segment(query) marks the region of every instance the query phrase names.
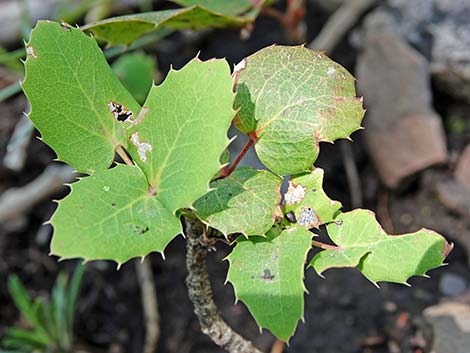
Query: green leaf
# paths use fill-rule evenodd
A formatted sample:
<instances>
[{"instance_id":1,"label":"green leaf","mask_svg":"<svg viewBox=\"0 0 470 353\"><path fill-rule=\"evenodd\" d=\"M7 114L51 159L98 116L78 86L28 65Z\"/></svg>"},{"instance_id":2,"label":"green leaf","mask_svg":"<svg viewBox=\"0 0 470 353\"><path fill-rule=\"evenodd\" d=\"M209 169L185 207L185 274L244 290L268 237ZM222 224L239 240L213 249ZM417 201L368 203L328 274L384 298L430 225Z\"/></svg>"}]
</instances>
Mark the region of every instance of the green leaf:
<instances>
[{"instance_id":1,"label":"green leaf","mask_svg":"<svg viewBox=\"0 0 470 353\"><path fill-rule=\"evenodd\" d=\"M409 277L417 275L424 276L428 270L441 266L445 258L452 248L440 234L426 229L422 229L416 232L402 235L388 235L381 227L377 221L374 214L368 210L358 209L339 215L335 221L327 226L330 237L337 246L338 250L325 250L318 253L312 260L310 264L319 274L330 268L341 267L357 267L372 283L383 281L401 283L405 284Z\"/></svg>"},{"instance_id":2,"label":"green leaf","mask_svg":"<svg viewBox=\"0 0 470 353\"><path fill-rule=\"evenodd\" d=\"M140 104L143 104L151 87L156 74L156 68L155 59L141 52L131 53L122 55L113 63L112 68L114 72L120 80L124 86L135 98Z\"/></svg>"},{"instance_id":3,"label":"green leaf","mask_svg":"<svg viewBox=\"0 0 470 353\"><path fill-rule=\"evenodd\" d=\"M152 87L144 106L147 110L135 127L131 129L129 151L140 168L144 171L149 183L154 189L160 201L172 212L181 208L190 207L193 202L205 194L209 189L208 185L213 176L221 169L220 158L229 143L227 132L235 113L232 108L234 97L232 90L232 80L229 66L225 60L213 60L202 62L195 58L179 71L172 70L161 85Z\"/></svg>"},{"instance_id":4,"label":"green leaf","mask_svg":"<svg viewBox=\"0 0 470 353\"><path fill-rule=\"evenodd\" d=\"M292 336L299 320L303 317L305 288L303 283L304 273L304 265L308 251L311 247L311 240L312 234L304 228L292 228L282 231L278 236L269 233L267 237L251 237L247 239L243 237L238 237L236 246L228 257L230 263L227 280L233 284L236 296L245 303L260 327L267 328L276 336L285 341Z\"/></svg>"},{"instance_id":5,"label":"green leaf","mask_svg":"<svg viewBox=\"0 0 470 353\"><path fill-rule=\"evenodd\" d=\"M289 182L288 189L284 195L285 205L285 212L293 212L299 225L305 226L308 228L317 228L321 225L333 221L339 212L342 206L340 202L331 200L323 190L323 179L324 171L317 167L312 173L293 177Z\"/></svg>"},{"instance_id":6,"label":"green leaf","mask_svg":"<svg viewBox=\"0 0 470 353\"><path fill-rule=\"evenodd\" d=\"M249 0L232 0L228 1L212 0L171 0L174 2L182 6L187 7L197 5L211 11L231 16L235 16L246 13L249 10L253 8L253 3Z\"/></svg>"},{"instance_id":7,"label":"green leaf","mask_svg":"<svg viewBox=\"0 0 470 353\"><path fill-rule=\"evenodd\" d=\"M272 46L261 50L245 59L235 67L235 79L237 83L237 94L234 107L240 110L234 122L237 128L246 133L255 133L259 139L255 149L261 161L274 172L281 175L290 174L297 174L310 171L318 155L320 142L331 142L339 138L346 138L353 132L359 129L364 112L361 99L355 97L354 79L344 68L327 57L323 53L307 49L302 46L296 47Z\"/></svg>"},{"instance_id":8,"label":"green leaf","mask_svg":"<svg viewBox=\"0 0 470 353\"><path fill-rule=\"evenodd\" d=\"M254 20L254 16L244 17L237 17L229 16L208 10L198 6L187 7L187 8L158 11L110 18L83 26L82 29L93 33L96 38L107 41L109 45L116 45L121 44L128 45L143 35L150 32L166 28L175 30L180 29L189 29L196 30L208 27L222 28L229 27L240 27Z\"/></svg>"},{"instance_id":9,"label":"green leaf","mask_svg":"<svg viewBox=\"0 0 470 353\"><path fill-rule=\"evenodd\" d=\"M257 171L248 167L239 167L227 178L214 181L210 186L214 189L193 203L199 217L210 226L219 230L225 235L235 233L241 233L245 235L257 235L266 233L272 226L276 218L282 218L282 213L279 206L281 179L268 171Z\"/></svg>"},{"instance_id":10,"label":"green leaf","mask_svg":"<svg viewBox=\"0 0 470 353\"><path fill-rule=\"evenodd\" d=\"M146 178L139 168L118 164L115 168L96 172L93 176L84 178L71 186L72 191L70 195L60 202L58 208L50 221L54 227L54 234L51 245L51 252L63 258L69 258L82 257L86 260L111 259L120 264L134 257L142 257L153 251L158 251L162 252L165 247L175 236L181 232L181 225L179 219L170 211L166 207L158 197L154 197L150 191Z\"/></svg>"},{"instance_id":11,"label":"green leaf","mask_svg":"<svg viewBox=\"0 0 470 353\"><path fill-rule=\"evenodd\" d=\"M127 142L123 126L110 111L109 102L119 103L136 116L140 110L140 106L118 80L104 58L103 54L94 39L75 28L65 27L53 22L40 21L32 32L30 42L26 44L28 57L25 63L26 77L22 85L32 109L30 118L41 133L43 141L53 148L60 159L73 166L76 170L91 174L95 171L109 167L114 158L114 150L119 145L127 146Z\"/></svg>"}]
</instances>

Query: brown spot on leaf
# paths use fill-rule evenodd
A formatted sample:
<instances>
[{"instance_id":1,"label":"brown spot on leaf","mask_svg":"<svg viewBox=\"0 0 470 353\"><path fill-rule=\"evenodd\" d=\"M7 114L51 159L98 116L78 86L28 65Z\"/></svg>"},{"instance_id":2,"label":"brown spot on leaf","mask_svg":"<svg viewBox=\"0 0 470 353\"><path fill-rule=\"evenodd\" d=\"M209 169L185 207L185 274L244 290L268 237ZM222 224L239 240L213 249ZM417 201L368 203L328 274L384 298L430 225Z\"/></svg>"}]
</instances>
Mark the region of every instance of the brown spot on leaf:
<instances>
[{"instance_id":1,"label":"brown spot on leaf","mask_svg":"<svg viewBox=\"0 0 470 353\"><path fill-rule=\"evenodd\" d=\"M272 281L275 277L271 272L269 269L264 269L263 275L261 277L263 280L268 281Z\"/></svg>"}]
</instances>

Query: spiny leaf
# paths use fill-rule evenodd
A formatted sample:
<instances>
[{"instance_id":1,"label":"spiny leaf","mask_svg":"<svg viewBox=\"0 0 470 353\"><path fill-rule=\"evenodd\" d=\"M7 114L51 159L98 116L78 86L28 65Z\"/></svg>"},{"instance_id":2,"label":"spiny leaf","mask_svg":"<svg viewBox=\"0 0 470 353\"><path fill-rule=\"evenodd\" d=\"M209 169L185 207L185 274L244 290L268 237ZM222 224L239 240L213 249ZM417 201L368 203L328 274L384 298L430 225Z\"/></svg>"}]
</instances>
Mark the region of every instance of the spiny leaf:
<instances>
[{"instance_id":1,"label":"spiny leaf","mask_svg":"<svg viewBox=\"0 0 470 353\"><path fill-rule=\"evenodd\" d=\"M266 233L271 227L277 217L283 217L279 207L280 199L279 191L282 180L270 172L264 171L257 171L248 167L239 167L227 178L215 181L210 185L214 189L202 197L193 204L198 216L211 226L219 230L224 234L239 233L246 235L257 235Z\"/></svg>"},{"instance_id":2,"label":"spiny leaf","mask_svg":"<svg viewBox=\"0 0 470 353\"><path fill-rule=\"evenodd\" d=\"M155 59L141 52L135 52L122 55L113 63L112 68L114 72L123 84L136 99L141 104L143 104L153 83L156 75L156 68Z\"/></svg>"},{"instance_id":3,"label":"spiny leaf","mask_svg":"<svg viewBox=\"0 0 470 353\"><path fill-rule=\"evenodd\" d=\"M190 29L194 30L201 29L208 27L222 28L227 27L240 27L254 20L254 16L244 17L237 17L229 16L214 12L198 6L186 7L188 8L157 11L131 15L120 16L107 19L94 23L83 26L82 30L91 31L98 38L107 41L109 45L114 45L121 44L128 45L143 35L150 32L165 28L174 29Z\"/></svg>"},{"instance_id":4,"label":"spiny leaf","mask_svg":"<svg viewBox=\"0 0 470 353\"><path fill-rule=\"evenodd\" d=\"M255 147L261 161L274 172L281 175L303 173L311 170L319 152L319 142L331 142L339 138L345 138L359 128L364 113L361 100L355 97L354 78L342 67L327 57L323 53L309 50L301 46L297 47L271 46L250 56L235 67L235 76L237 95L234 106L239 112L234 122L238 129L246 133L255 133L259 140Z\"/></svg>"},{"instance_id":5,"label":"spiny leaf","mask_svg":"<svg viewBox=\"0 0 470 353\"><path fill-rule=\"evenodd\" d=\"M409 277L417 275L425 275L428 270L441 266L445 258L452 248L440 234L426 229L422 229L416 232L402 235L388 235L381 227L377 221L374 214L368 210L358 209L341 215L335 221L327 226L330 237L337 246L338 250L325 250L318 253L312 260L310 264L319 274L330 268L339 267L356 267L373 283L384 281L401 283L405 284Z\"/></svg>"},{"instance_id":6,"label":"spiny leaf","mask_svg":"<svg viewBox=\"0 0 470 353\"><path fill-rule=\"evenodd\" d=\"M140 110L140 106L131 95L122 85L111 70L95 40L76 28L64 27L55 22L40 21L32 32L30 42L25 45L28 55L25 65L26 77L22 85L32 108L30 118L41 133L43 141L49 145L56 151L58 158L73 166L76 170L90 174L97 170L108 168L114 158L114 149L119 145L127 146L124 128L111 112L109 106L110 102L118 103L136 116Z\"/></svg>"},{"instance_id":7,"label":"spiny leaf","mask_svg":"<svg viewBox=\"0 0 470 353\"><path fill-rule=\"evenodd\" d=\"M318 228L320 225L331 222L336 216L342 206L340 202L331 200L323 190L323 177L324 173L322 169L316 168L312 173L293 177L289 182L288 189L284 196L285 206L285 212L294 212L298 224L311 228Z\"/></svg>"},{"instance_id":8,"label":"spiny leaf","mask_svg":"<svg viewBox=\"0 0 470 353\"><path fill-rule=\"evenodd\" d=\"M181 231L181 224L179 220L158 198L152 196L144 174L138 168L124 165L117 165L115 168L96 172L93 176L84 178L71 186L72 190L71 194L61 201L51 221L54 228L54 234L51 245L52 253L65 258L83 257L87 260L106 259L111 259L121 264L133 257L143 257L153 251L162 252L167 244Z\"/></svg>"},{"instance_id":9,"label":"spiny leaf","mask_svg":"<svg viewBox=\"0 0 470 353\"><path fill-rule=\"evenodd\" d=\"M212 60L203 62L195 58L179 71L171 71L161 86L153 86L145 103L146 114L142 115L134 128L130 130L130 141L129 152L133 155L136 162L145 173L150 184L155 190L159 198L172 212L180 208L189 207L197 199L207 192L209 181L221 168L219 159L229 142L226 135L234 114L232 107L234 98L229 66L225 60Z\"/></svg>"},{"instance_id":10,"label":"spiny leaf","mask_svg":"<svg viewBox=\"0 0 470 353\"><path fill-rule=\"evenodd\" d=\"M285 341L292 336L299 320L303 317L305 288L303 283L304 273L304 265L307 254L311 246L311 233L304 228L292 228L283 231L279 234L269 234L265 237L238 238L236 246L228 257L230 263L227 280L233 284L237 298L245 303L260 327L267 328L276 336Z\"/></svg>"}]
</instances>

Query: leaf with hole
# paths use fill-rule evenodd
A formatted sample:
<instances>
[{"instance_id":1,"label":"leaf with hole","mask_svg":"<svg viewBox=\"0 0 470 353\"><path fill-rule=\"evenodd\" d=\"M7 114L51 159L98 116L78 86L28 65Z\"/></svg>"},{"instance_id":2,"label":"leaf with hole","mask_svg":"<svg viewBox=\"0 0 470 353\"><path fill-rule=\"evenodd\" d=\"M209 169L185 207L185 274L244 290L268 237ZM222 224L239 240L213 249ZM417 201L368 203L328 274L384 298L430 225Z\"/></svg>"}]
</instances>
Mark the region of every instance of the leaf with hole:
<instances>
[{"instance_id":1,"label":"leaf with hole","mask_svg":"<svg viewBox=\"0 0 470 353\"><path fill-rule=\"evenodd\" d=\"M368 279L374 283L383 281L401 283L406 284L410 276L424 276L428 270L441 266L445 258L452 248L440 234L426 229L422 229L416 232L402 235L388 235L377 222L374 213L368 210L358 209L339 215L335 221L327 226L329 236L338 247L338 249L324 250L315 255L310 264L319 274L330 268L341 267L357 267Z\"/></svg>"},{"instance_id":2,"label":"leaf with hole","mask_svg":"<svg viewBox=\"0 0 470 353\"><path fill-rule=\"evenodd\" d=\"M214 181L211 185L213 189L194 203L194 207L199 217L212 227L216 228L224 234L241 233L245 235L258 235L266 233L272 226L275 220L283 216L279 206L280 200L280 189L282 180L277 176L267 171L258 171L248 167L239 167L227 178Z\"/></svg>"},{"instance_id":3,"label":"leaf with hole","mask_svg":"<svg viewBox=\"0 0 470 353\"><path fill-rule=\"evenodd\" d=\"M235 67L236 90L237 94L234 107L239 111L234 122L237 128L246 133L255 133L259 140L255 146L256 151L261 161L270 169L279 175L296 174L310 171L318 155L320 142L331 142L339 138L346 138L353 132L359 129L364 112L361 100L355 96L354 79L344 68L321 53L301 47L272 46L261 50L245 59Z\"/></svg>"},{"instance_id":4,"label":"leaf with hole","mask_svg":"<svg viewBox=\"0 0 470 353\"><path fill-rule=\"evenodd\" d=\"M66 162L79 171L91 174L95 171L108 168L114 159L114 150L118 145L127 146L127 142L124 124L117 119L117 115L110 112L110 104L115 103L135 118L141 109L130 93L125 89L111 70L95 40L76 28L63 27L55 22L39 21L31 35L31 40L25 45L28 55L25 64L26 75L22 87L31 105L30 118L41 133L43 141L54 149L59 159Z\"/></svg>"},{"instance_id":5,"label":"leaf with hole","mask_svg":"<svg viewBox=\"0 0 470 353\"><path fill-rule=\"evenodd\" d=\"M289 181L288 188L284 195L285 209L285 213L293 212L297 224L309 228L317 228L321 225L333 221L342 206L340 202L331 200L323 190L323 177L324 173L322 169L316 168L312 173L295 176Z\"/></svg>"},{"instance_id":6,"label":"leaf with hole","mask_svg":"<svg viewBox=\"0 0 470 353\"><path fill-rule=\"evenodd\" d=\"M299 321L303 316L305 287L303 283L304 275L304 267L307 254L311 246L312 233L304 228L291 228L280 232L274 227L265 237L238 238L235 247L228 257L229 265L227 280L231 282L234 287L236 298L244 302L260 327L269 329L275 335L286 342L292 336Z\"/></svg>"}]
</instances>

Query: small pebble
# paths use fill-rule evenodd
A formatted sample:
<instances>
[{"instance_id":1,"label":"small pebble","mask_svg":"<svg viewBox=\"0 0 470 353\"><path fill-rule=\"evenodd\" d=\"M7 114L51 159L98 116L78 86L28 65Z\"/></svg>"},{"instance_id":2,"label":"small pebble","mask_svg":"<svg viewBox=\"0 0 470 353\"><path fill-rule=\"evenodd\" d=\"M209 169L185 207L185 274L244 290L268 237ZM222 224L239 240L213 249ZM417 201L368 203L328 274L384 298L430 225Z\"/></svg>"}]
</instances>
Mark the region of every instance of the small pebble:
<instances>
[{"instance_id":1,"label":"small pebble","mask_svg":"<svg viewBox=\"0 0 470 353\"><path fill-rule=\"evenodd\" d=\"M439 285L439 289L442 294L446 296L450 296L451 297L461 295L465 293L468 287L468 282L462 276L452 273L445 273L441 278Z\"/></svg>"}]
</instances>

